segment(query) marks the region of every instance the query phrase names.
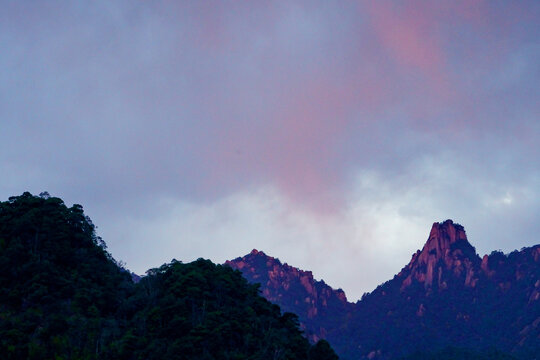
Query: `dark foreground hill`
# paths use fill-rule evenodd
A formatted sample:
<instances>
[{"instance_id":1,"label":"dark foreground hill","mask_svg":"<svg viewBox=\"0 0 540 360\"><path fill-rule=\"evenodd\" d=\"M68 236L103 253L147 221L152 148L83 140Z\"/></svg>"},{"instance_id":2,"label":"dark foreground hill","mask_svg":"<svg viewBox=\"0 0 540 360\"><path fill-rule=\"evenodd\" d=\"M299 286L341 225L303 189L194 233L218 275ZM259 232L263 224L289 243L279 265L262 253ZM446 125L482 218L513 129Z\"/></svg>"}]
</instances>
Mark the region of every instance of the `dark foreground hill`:
<instances>
[{"instance_id":1,"label":"dark foreground hill","mask_svg":"<svg viewBox=\"0 0 540 360\"><path fill-rule=\"evenodd\" d=\"M39 197L27 193L0 203L0 354L2 359L213 359L278 359L333 360L337 358L327 342L323 341L311 346L299 329L296 315L289 313L282 314L279 308L258 295L258 286L249 284L238 271L202 259L190 264L183 264L176 261L148 271L148 275L136 284L132 282L130 273L119 266L105 249L103 241L95 235L94 226L78 204L68 208L60 199L43 195Z\"/></svg>"},{"instance_id":2,"label":"dark foreground hill","mask_svg":"<svg viewBox=\"0 0 540 360\"><path fill-rule=\"evenodd\" d=\"M348 303L341 290L334 290L323 282L314 280L311 272L302 271L281 262L258 251L226 263L234 268L240 269L250 282L261 283L262 294L288 311L295 311L311 339L327 338L342 359L389 359L408 358L505 359L509 358L540 359L540 245L507 254L495 252L480 258L475 249L468 241L463 227L449 220L442 223L435 223L423 249L414 254L410 263L397 275L354 304Z\"/></svg>"},{"instance_id":3,"label":"dark foreground hill","mask_svg":"<svg viewBox=\"0 0 540 360\"><path fill-rule=\"evenodd\" d=\"M120 338L126 321L117 317L123 302L134 290L128 274L121 270L105 250L100 239L96 237L93 224L84 214L81 206L66 207L61 199L44 196L39 198L27 193L0 203L0 352L5 359L80 359L100 356L112 342Z\"/></svg>"}]
</instances>

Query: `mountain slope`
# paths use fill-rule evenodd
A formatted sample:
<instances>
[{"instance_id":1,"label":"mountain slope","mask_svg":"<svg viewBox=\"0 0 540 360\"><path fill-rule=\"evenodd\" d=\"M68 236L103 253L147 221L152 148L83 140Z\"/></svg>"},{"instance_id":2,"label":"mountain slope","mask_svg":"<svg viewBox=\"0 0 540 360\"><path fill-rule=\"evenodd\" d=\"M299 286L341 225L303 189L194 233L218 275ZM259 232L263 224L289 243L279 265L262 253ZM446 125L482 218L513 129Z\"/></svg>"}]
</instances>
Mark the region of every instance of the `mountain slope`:
<instances>
[{"instance_id":1,"label":"mountain slope","mask_svg":"<svg viewBox=\"0 0 540 360\"><path fill-rule=\"evenodd\" d=\"M89 218L85 216L80 204L67 208L61 199L47 196L37 197L25 192L22 196L10 198L8 202L0 202L0 352L3 358L11 359L44 358L88 358L101 357L106 346L119 337L124 319L116 317L124 299L131 293L132 284L128 273L119 267L105 250L102 241L95 235L94 227Z\"/></svg>"},{"instance_id":2,"label":"mountain slope","mask_svg":"<svg viewBox=\"0 0 540 360\"><path fill-rule=\"evenodd\" d=\"M206 360L217 359L336 360L337 356L325 340L311 346L299 328L296 314L282 313L280 308L258 295L258 287L247 282L238 271L201 259L188 265L176 261L148 271L146 276L135 285L128 271L121 268L105 250L104 242L95 235L95 228L80 206L66 207L62 200L45 194L39 197L26 193L0 203L0 359L110 359L121 360L158 359Z\"/></svg>"},{"instance_id":3,"label":"mountain slope","mask_svg":"<svg viewBox=\"0 0 540 360\"><path fill-rule=\"evenodd\" d=\"M394 359L413 353L440 352L449 347L461 348L462 353L499 353L495 349L523 359L534 359L540 347L540 246L525 248L507 255L497 252L480 258L468 240L463 227L449 220L433 225L424 247L413 255L411 261L391 280L383 284L355 304L347 303L341 291L334 291L324 283L324 290L313 291L318 286L310 274L287 265L256 251L227 263L241 270L249 281L261 283L262 294L286 309L295 308L309 335L328 339L343 359ZM304 301L304 299L317 299L319 292L344 299L330 306L321 301Z\"/></svg>"},{"instance_id":4,"label":"mountain slope","mask_svg":"<svg viewBox=\"0 0 540 360\"><path fill-rule=\"evenodd\" d=\"M249 285L239 272L225 266L213 264L210 260L200 260L187 264L176 261L151 270L136 286L136 295L130 299L134 314L124 336L118 343L113 359L209 359L281 359L310 360L322 355L321 359L330 360L333 350L322 347L311 347L299 329L296 315L289 313L281 313L280 308L258 295L258 286Z\"/></svg>"},{"instance_id":5,"label":"mountain slope","mask_svg":"<svg viewBox=\"0 0 540 360\"><path fill-rule=\"evenodd\" d=\"M292 312L298 315L309 339L315 342L321 338L332 339L334 334L339 332L340 327L347 322L354 305L348 302L344 293L341 289L335 290L321 281L316 281L310 271L303 271L289 265L281 263L278 259L268 256L263 252L254 249L251 253L243 257L225 262L231 267L241 271L246 279L253 283L261 283L262 295L270 301L280 305L284 311Z\"/></svg>"},{"instance_id":6,"label":"mountain slope","mask_svg":"<svg viewBox=\"0 0 540 360\"><path fill-rule=\"evenodd\" d=\"M352 320L349 325L349 336L358 341L358 351L348 349L354 354L367 358L372 357L389 358L415 351L433 350L454 346L480 351L493 348L528 358L540 347L538 327L535 327L535 321L540 318L540 304L536 299L540 267L538 252L540 247L529 248L506 256L496 253L481 260L467 239L463 227L449 220L434 224L424 248L413 256L410 263L393 279L380 286L358 303ZM494 264L490 270L489 263Z\"/></svg>"}]
</instances>

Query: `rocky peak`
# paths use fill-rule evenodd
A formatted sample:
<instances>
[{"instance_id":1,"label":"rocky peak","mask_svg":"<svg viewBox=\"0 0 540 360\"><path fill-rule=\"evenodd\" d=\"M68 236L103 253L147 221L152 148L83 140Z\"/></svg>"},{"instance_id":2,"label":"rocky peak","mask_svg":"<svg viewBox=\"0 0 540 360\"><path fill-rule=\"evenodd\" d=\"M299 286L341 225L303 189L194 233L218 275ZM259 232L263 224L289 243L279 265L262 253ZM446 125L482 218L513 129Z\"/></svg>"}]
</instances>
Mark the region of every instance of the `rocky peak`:
<instances>
[{"instance_id":1,"label":"rocky peak","mask_svg":"<svg viewBox=\"0 0 540 360\"><path fill-rule=\"evenodd\" d=\"M427 264L432 258L439 259L448 259L449 255L455 251L461 252L464 255L470 255L477 254L473 246L469 243L463 226L456 224L451 220L447 220L441 223L434 223L430 232L428 239L423 248L418 254L417 261L422 264Z\"/></svg>"},{"instance_id":2,"label":"rocky peak","mask_svg":"<svg viewBox=\"0 0 540 360\"><path fill-rule=\"evenodd\" d=\"M225 264L241 271L247 279L253 282L260 282L262 286L263 295L270 297L271 289L283 289L287 290L298 283L308 296L312 297L311 301L313 302L320 297L330 293L341 301L347 303L345 293L340 289L336 290L332 289L322 281L315 280L311 271L304 271L281 262L279 259L266 255L264 252L254 249L248 254L243 257L228 261Z\"/></svg>"},{"instance_id":3,"label":"rocky peak","mask_svg":"<svg viewBox=\"0 0 540 360\"><path fill-rule=\"evenodd\" d=\"M458 278L464 277L464 282L466 286L475 287L477 279L475 276L477 265L480 265L480 259L476 253L475 248L469 243L463 226L455 223L451 220L447 220L441 223L434 223L431 230L427 241L421 251L414 254L410 262L399 275L405 277L402 288L407 287L415 280L424 284L425 288L431 288L434 284L434 280L440 289L445 289L448 285L447 278L448 272L453 273L454 276Z\"/></svg>"},{"instance_id":4,"label":"rocky peak","mask_svg":"<svg viewBox=\"0 0 540 360\"><path fill-rule=\"evenodd\" d=\"M422 251L423 254L435 252L436 257L440 257L444 256L446 252L450 250L451 246L459 241L467 241L467 239L464 228L458 224L454 224L452 220L447 220L442 223L434 223L430 232L429 237Z\"/></svg>"},{"instance_id":5,"label":"rocky peak","mask_svg":"<svg viewBox=\"0 0 540 360\"><path fill-rule=\"evenodd\" d=\"M268 300L277 304L285 311L296 313L300 317L301 326L305 329L307 338L315 342L322 338L326 338L328 334L327 329L334 326L334 322L343 322L354 305L348 302L344 292L340 289L333 289L322 281L315 280L311 271L304 271L282 262L278 259L267 255L262 251L252 250L249 254L226 262L225 264L242 272L243 276L251 283L261 283L260 289L263 296Z\"/></svg>"}]
</instances>

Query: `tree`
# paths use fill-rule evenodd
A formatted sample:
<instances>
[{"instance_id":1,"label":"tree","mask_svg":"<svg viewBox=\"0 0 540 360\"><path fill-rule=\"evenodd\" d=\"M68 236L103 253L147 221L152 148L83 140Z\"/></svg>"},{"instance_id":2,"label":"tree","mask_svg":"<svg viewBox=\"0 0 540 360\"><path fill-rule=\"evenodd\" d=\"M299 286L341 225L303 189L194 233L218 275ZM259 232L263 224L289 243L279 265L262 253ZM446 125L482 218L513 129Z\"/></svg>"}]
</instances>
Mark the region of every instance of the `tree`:
<instances>
[{"instance_id":1,"label":"tree","mask_svg":"<svg viewBox=\"0 0 540 360\"><path fill-rule=\"evenodd\" d=\"M339 358L330 345L326 340L322 339L317 342L309 351L308 360L338 360Z\"/></svg>"}]
</instances>

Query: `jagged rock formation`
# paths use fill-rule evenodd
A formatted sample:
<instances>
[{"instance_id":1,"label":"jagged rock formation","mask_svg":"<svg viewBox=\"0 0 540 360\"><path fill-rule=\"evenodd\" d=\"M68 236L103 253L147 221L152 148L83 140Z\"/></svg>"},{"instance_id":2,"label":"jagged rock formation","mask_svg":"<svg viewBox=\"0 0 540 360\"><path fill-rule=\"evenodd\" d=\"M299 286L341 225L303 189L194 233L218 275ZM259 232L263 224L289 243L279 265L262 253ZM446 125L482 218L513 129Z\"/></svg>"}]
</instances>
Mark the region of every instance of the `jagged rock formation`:
<instances>
[{"instance_id":1,"label":"jagged rock formation","mask_svg":"<svg viewBox=\"0 0 540 360\"><path fill-rule=\"evenodd\" d=\"M246 256L227 263L240 270L249 281L261 283L262 294L268 299L280 305L283 309L297 313L310 338L327 338L342 359L393 359L425 351L440 351L450 346L481 352L495 349L511 354L520 359L536 359L540 343L540 245L506 254L496 251L480 258L470 243L462 226L449 220L440 223L435 223L423 248L414 254L410 262L391 280L386 282L354 304L347 302L342 290L335 291L322 282L314 281L311 273L297 269L255 250Z\"/></svg>"},{"instance_id":2,"label":"jagged rock formation","mask_svg":"<svg viewBox=\"0 0 540 360\"><path fill-rule=\"evenodd\" d=\"M525 359L533 359L540 344L540 302L536 300L537 282L540 277L539 246L516 251L508 255L498 252L480 258L468 240L464 228L448 220L433 225L427 241L422 250L415 253L407 266L391 280L383 284L357 304L348 332L353 339L357 340L356 347L350 347L344 352L355 355L351 358L390 359L416 351L438 350L452 345L481 352L493 347Z\"/></svg>"},{"instance_id":3,"label":"jagged rock formation","mask_svg":"<svg viewBox=\"0 0 540 360\"><path fill-rule=\"evenodd\" d=\"M323 281L318 281L314 279L311 271L303 271L289 265L280 263L279 259L268 256L263 252L254 249L251 253L243 257L225 262L230 266L241 271L246 279L253 283L261 283L262 295L270 301L280 305L284 311L296 313L300 318L302 326L311 342L315 342L322 338L329 339L329 332L334 332L343 324L347 322L347 317L351 312L354 305L348 302L345 293L340 289L334 290Z\"/></svg>"},{"instance_id":4,"label":"jagged rock formation","mask_svg":"<svg viewBox=\"0 0 540 360\"><path fill-rule=\"evenodd\" d=\"M434 223L427 241L422 250L417 251L413 256L411 261L398 275L399 278L405 277L402 283L401 290L405 290L415 280L424 284L425 289L435 288L444 289L448 287L448 280L461 279L466 287L475 287L478 280L478 266L481 262L474 247L468 242L464 228L458 224L454 224L451 219L440 224ZM449 272L453 274L446 274Z\"/></svg>"}]
</instances>

